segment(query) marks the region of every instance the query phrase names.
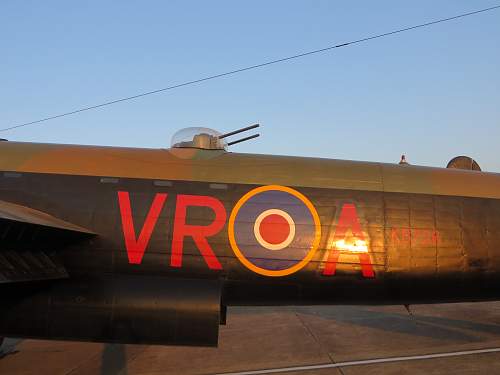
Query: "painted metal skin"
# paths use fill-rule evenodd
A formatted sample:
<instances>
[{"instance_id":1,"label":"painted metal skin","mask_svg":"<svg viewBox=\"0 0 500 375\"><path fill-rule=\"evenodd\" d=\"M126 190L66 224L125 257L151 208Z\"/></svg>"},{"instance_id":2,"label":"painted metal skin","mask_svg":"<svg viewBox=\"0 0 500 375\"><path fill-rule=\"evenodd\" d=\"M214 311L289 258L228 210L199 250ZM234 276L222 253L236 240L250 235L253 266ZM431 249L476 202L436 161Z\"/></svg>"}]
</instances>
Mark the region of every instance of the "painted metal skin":
<instances>
[{"instance_id":1,"label":"painted metal skin","mask_svg":"<svg viewBox=\"0 0 500 375\"><path fill-rule=\"evenodd\" d=\"M140 149L5 142L0 142L0 201L40 211L95 234L65 243L39 244L55 250L70 278L45 283L1 284L0 335L102 341L197 345L217 345L217 333L214 327L225 320L225 305L236 305L424 303L499 299L500 292L500 175L483 172L364 162L230 153L219 150L173 149ZM293 242L285 249L272 250L259 248L259 230L255 225L257 215L267 210L288 213L293 226ZM20 244L10 241L6 246L15 248Z\"/></svg>"}]
</instances>

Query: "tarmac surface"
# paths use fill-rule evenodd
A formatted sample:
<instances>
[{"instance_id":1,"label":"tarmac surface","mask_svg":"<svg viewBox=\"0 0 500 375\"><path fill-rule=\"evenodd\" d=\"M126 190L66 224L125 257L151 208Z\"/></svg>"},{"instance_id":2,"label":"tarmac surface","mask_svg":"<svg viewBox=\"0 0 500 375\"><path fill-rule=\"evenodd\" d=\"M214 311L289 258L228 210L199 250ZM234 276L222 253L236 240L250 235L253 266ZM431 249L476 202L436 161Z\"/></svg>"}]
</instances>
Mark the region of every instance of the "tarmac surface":
<instances>
[{"instance_id":1,"label":"tarmac surface","mask_svg":"<svg viewBox=\"0 0 500 375\"><path fill-rule=\"evenodd\" d=\"M262 308L229 308L227 325L221 328L218 348L167 347L7 339L0 352L0 374L104 375L217 374L232 373L240 375L255 374L337 375L422 373L427 374L455 374L500 373L500 302L472 303L411 306L411 316L403 306L333 306Z\"/></svg>"}]
</instances>

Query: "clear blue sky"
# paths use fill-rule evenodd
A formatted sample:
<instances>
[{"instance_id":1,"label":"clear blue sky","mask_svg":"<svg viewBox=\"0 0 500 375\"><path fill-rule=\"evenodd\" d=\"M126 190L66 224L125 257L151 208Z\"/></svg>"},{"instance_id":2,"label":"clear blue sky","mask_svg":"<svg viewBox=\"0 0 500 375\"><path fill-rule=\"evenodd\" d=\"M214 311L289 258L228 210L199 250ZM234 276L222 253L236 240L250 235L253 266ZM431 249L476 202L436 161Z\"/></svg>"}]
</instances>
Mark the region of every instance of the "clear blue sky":
<instances>
[{"instance_id":1,"label":"clear blue sky","mask_svg":"<svg viewBox=\"0 0 500 375\"><path fill-rule=\"evenodd\" d=\"M10 140L150 147L166 147L177 129L192 126L205 126L225 131L257 122L262 124L261 139L233 147L234 151L393 162L404 152L412 164L443 166L454 156L464 154L474 157L485 170L500 172L500 10L482 14L220 79L0 134ZM0 3L0 127L6 127L114 99L281 57L476 9L497 5L500 1L484 0L412 1L136 1L23 1L5 0Z\"/></svg>"}]
</instances>

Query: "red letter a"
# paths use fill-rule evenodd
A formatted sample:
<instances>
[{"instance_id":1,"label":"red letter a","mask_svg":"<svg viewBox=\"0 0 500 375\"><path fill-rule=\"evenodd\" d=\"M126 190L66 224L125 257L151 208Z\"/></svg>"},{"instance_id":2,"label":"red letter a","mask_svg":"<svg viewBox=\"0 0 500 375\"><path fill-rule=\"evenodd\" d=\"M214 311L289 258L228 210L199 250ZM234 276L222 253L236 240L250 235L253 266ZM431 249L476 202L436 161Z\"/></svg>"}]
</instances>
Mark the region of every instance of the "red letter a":
<instances>
[{"instance_id":1,"label":"red letter a","mask_svg":"<svg viewBox=\"0 0 500 375\"><path fill-rule=\"evenodd\" d=\"M142 260L145 250L150 239L161 210L168 195L164 193L157 193L145 220L143 227L137 241L131 210L130 198L128 192L118 191L118 198L123 231L128 258L130 264L140 264Z\"/></svg>"},{"instance_id":2,"label":"red letter a","mask_svg":"<svg viewBox=\"0 0 500 375\"><path fill-rule=\"evenodd\" d=\"M192 237L207 264L210 269L214 269L221 270L222 266L212 250L206 238L215 235L224 227L226 219L226 212L224 207L218 199L208 196L184 195L178 195L177 198L172 245L171 267L181 267L184 237L188 236ZM213 222L208 225L201 226L195 225L186 225L187 206L199 206L211 208L215 214L215 218Z\"/></svg>"},{"instance_id":3,"label":"red letter a","mask_svg":"<svg viewBox=\"0 0 500 375\"><path fill-rule=\"evenodd\" d=\"M342 207L334 237L334 243L341 240L344 240L348 229L351 229L352 235L360 240L364 240L364 235L361 229L355 205L351 203L345 203ZM340 254L340 250L335 247L330 250L330 252L322 275L335 275L336 267ZM375 276L372 264L370 259L370 255L366 252L358 252L357 254L359 258L363 276L367 278L371 278Z\"/></svg>"}]
</instances>

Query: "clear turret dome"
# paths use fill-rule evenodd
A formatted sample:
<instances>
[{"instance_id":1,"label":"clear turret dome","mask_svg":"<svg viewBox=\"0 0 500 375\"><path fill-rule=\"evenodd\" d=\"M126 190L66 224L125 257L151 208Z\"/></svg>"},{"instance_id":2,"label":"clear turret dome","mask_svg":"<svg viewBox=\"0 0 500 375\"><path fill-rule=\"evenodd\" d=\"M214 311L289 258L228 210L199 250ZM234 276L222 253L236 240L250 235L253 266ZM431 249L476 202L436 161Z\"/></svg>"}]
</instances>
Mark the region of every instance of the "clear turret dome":
<instances>
[{"instance_id":1,"label":"clear turret dome","mask_svg":"<svg viewBox=\"0 0 500 375\"><path fill-rule=\"evenodd\" d=\"M190 127L179 130L172 136L171 145L172 148L194 148L212 150L227 150L227 144L224 139L218 139L222 135L217 131L209 128L197 127Z\"/></svg>"}]
</instances>

